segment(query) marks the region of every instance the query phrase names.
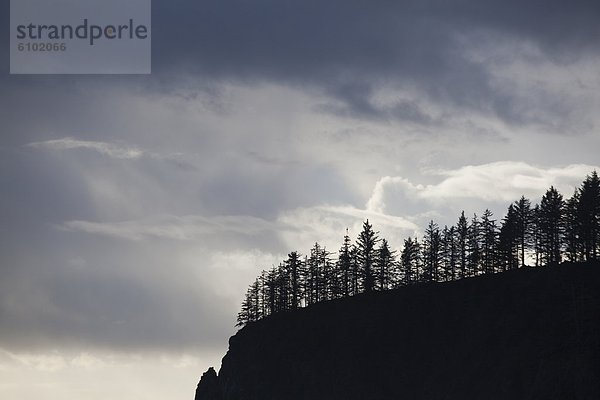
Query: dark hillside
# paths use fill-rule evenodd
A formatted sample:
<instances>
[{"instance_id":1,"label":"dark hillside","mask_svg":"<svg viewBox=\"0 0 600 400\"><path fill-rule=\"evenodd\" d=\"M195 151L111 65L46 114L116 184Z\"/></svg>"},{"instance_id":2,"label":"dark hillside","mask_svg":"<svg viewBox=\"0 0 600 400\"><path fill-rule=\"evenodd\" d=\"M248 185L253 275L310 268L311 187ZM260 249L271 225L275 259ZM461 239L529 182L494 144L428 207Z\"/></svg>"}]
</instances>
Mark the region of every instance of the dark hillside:
<instances>
[{"instance_id":1,"label":"dark hillside","mask_svg":"<svg viewBox=\"0 0 600 400\"><path fill-rule=\"evenodd\" d=\"M249 324L230 339L230 347L217 378L212 371L199 385L195 400L399 399L600 399L600 265L596 263L540 268L528 268L447 283L420 285L322 303L292 312L282 313Z\"/></svg>"}]
</instances>

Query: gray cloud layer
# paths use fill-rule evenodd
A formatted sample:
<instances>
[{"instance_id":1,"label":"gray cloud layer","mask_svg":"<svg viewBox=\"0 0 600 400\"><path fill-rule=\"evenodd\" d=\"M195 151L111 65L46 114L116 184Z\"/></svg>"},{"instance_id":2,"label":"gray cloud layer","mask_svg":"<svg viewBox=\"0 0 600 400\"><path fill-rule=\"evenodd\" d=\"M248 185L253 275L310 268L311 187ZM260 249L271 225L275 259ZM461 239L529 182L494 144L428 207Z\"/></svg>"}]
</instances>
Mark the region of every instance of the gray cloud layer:
<instances>
[{"instance_id":1,"label":"gray cloud layer","mask_svg":"<svg viewBox=\"0 0 600 400\"><path fill-rule=\"evenodd\" d=\"M527 43L540 49L542 55L558 62L569 63L591 51L597 54L600 31L597 21L600 16L600 5L591 1L564 2L560 1L464 1L448 3L436 1L327 1L282 2L278 1L247 2L241 1L177 2L177 7L158 5L155 9L155 45L166 57L157 60L158 71L184 71L222 79L268 80L321 88L341 103L337 111L359 118L398 119L428 122L431 118L418 100L396 102L387 107L380 107L373 103L371 96L380 87L391 86L400 90L415 88L425 97L466 108L492 112L510 123L527 118L525 103L513 104L517 99L509 92L494 86L488 67L493 60L474 60L468 57L467 50L476 49L486 50L509 43ZM505 54L513 58L519 54Z\"/></svg>"},{"instance_id":2,"label":"gray cloud layer","mask_svg":"<svg viewBox=\"0 0 600 400\"><path fill-rule=\"evenodd\" d=\"M340 115L381 120L401 120L424 124L444 120L427 109L428 102L494 115L509 124L542 123L548 128L553 126L542 110L553 107L552 112L571 113L577 105L559 101L549 102L541 93L523 98L497 81L491 70L495 64L528 57L568 65L592 54L598 56L600 6L595 1L462 1L449 3L436 1L380 1L312 0L299 2L227 0L196 1L181 0L173 2L153 2L153 78L94 77L94 81L104 84L138 85L158 92L166 91L192 97L197 89L219 96L214 81L276 82L326 93L331 99L320 109ZM391 88L400 93L417 91L418 98L397 98L384 105L378 104L374 97L380 88ZM14 77L8 83L18 84L19 90L45 82L45 78ZM49 85L70 89L73 77L54 77ZM87 84L91 78L73 78ZM484 57L472 57L472 52L483 53ZM508 52L496 52L508 46ZM531 46L523 51L521 45Z\"/></svg>"}]
</instances>

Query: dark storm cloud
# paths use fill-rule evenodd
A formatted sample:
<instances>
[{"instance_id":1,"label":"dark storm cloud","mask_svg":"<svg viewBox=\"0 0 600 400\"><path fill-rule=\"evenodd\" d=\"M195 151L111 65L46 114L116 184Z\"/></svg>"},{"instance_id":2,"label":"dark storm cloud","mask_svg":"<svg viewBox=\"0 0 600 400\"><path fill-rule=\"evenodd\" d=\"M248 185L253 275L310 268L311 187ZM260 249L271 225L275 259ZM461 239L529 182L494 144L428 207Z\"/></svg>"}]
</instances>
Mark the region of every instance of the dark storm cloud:
<instances>
[{"instance_id":1,"label":"dark storm cloud","mask_svg":"<svg viewBox=\"0 0 600 400\"><path fill-rule=\"evenodd\" d=\"M419 110L418 104L397 104L396 112L379 108L369 99L373 89L387 85L398 88L408 85L415 85L431 98L474 109L493 108L501 118L518 120L520 115L512 110L510 94L493 93L486 66L465 58L463 38L468 38L469 43L493 47L497 40L528 41L539 47L546 56L558 62L568 62L588 50L597 51L600 40L600 4L592 1L462 1L458 2L412 1L275 1L180 1L155 4L153 10L154 67L159 73L186 72L222 79L264 80L319 87L343 103L342 107L331 107L331 111L356 117L396 118L429 122L428 117Z\"/></svg>"},{"instance_id":2,"label":"dark storm cloud","mask_svg":"<svg viewBox=\"0 0 600 400\"><path fill-rule=\"evenodd\" d=\"M372 86L363 82L355 83L344 84L330 90L330 94L335 98L339 100L338 104L328 103L316 107L316 111L321 111L343 117L381 121L400 120L430 125L436 122L434 118L425 112L416 100L400 100L383 107L373 104L370 99L374 91Z\"/></svg>"},{"instance_id":3,"label":"dark storm cloud","mask_svg":"<svg viewBox=\"0 0 600 400\"><path fill-rule=\"evenodd\" d=\"M181 1L154 4L153 15L154 45L158 55L155 60L159 69L184 64L189 68L220 76L240 76L311 80L317 77L339 79L341 71L363 72L368 75L375 73L391 76L406 73L414 77L439 74L452 65L443 59L457 50L454 35L484 30L535 41L548 51L576 51L596 44L600 31L597 23L600 7L597 2L589 1L465 1L453 2L427 1L357 1L339 0L323 1L311 0L299 2L279 1L214 0L201 2Z\"/></svg>"},{"instance_id":4,"label":"dark storm cloud","mask_svg":"<svg viewBox=\"0 0 600 400\"><path fill-rule=\"evenodd\" d=\"M541 94L534 105L517 99L509 89L500 90L492 85L489 67L495 60L477 61L467 56L466 51L475 48L487 53L502 43L530 43L540 49L545 58L554 62L567 64L590 52L598 53L600 38L600 3L593 1L473 1L399 1L317 0L295 1L264 0L153 1L153 75L148 77L54 77L47 91L70 90L73 82L144 87L153 91L167 91L191 98L197 90L212 94L206 98L219 98L218 82L275 82L311 90L322 90L335 101L322 107L324 111L349 117L385 120L397 119L428 125L438 122L424 109L423 102L427 100L454 105L466 110L491 112L508 123L546 122L542 114L528 111L532 107L553 107L557 112L569 114L573 104L545 104ZM410 101L398 100L385 105L376 104L371 97L381 87L388 87L399 92L416 89L419 97ZM48 77L17 77L4 78L4 84L39 88ZM6 11L1 20L8 23ZM7 39L2 38L3 47L7 46Z\"/></svg>"}]
</instances>

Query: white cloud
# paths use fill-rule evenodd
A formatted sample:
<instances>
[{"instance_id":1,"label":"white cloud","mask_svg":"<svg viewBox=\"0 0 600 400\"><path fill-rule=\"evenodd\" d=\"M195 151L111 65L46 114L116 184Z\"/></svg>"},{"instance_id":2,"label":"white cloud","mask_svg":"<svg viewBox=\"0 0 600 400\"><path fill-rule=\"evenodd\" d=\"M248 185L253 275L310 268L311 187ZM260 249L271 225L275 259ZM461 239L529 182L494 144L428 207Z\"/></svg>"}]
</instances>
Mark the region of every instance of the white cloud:
<instances>
[{"instance_id":1,"label":"white cloud","mask_svg":"<svg viewBox=\"0 0 600 400\"><path fill-rule=\"evenodd\" d=\"M590 172L599 167L590 165L576 164L561 167L545 168L531 165L523 162L504 161L478 165L469 165L457 169L428 171L430 175L443 177L440 182L426 185L415 184L402 177L383 177L377 182L366 208L382 213L395 213L403 210L410 210L412 215L423 212L432 207L448 205L449 202L463 202L467 200L476 200L481 202L500 203L507 204L517 199L522 195L536 200L551 186L555 186L566 196L570 196L573 191Z\"/></svg>"},{"instance_id":2,"label":"white cloud","mask_svg":"<svg viewBox=\"0 0 600 400\"><path fill-rule=\"evenodd\" d=\"M541 196L550 186L554 186L569 195L591 171L599 167L576 164L563 167L548 168L538 167L522 162L505 161L473 166L466 166L455 170L439 171L438 174L446 177L440 184L426 186L422 193L423 197L433 199L462 198L478 198L488 201L512 201L523 195L531 197Z\"/></svg>"},{"instance_id":3,"label":"white cloud","mask_svg":"<svg viewBox=\"0 0 600 400\"><path fill-rule=\"evenodd\" d=\"M425 188L421 185L415 185L405 178L399 177L384 176L377 181L374 188L371 196L367 202L366 207L367 209L377 213L384 213L388 205L390 194L390 192L394 192L393 197L395 201L399 201L401 196L405 203L409 201L413 202L418 199L416 198Z\"/></svg>"},{"instance_id":4,"label":"white cloud","mask_svg":"<svg viewBox=\"0 0 600 400\"><path fill-rule=\"evenodd\" d=\"M112 158L121 159L136 159L141 157L145 153L141 150L134 147L121 147L111 143L96 141L86 141L67 137L60 139L29 143L28 146L55 150L89 149Z\"/></svg>"}]
</instances>

